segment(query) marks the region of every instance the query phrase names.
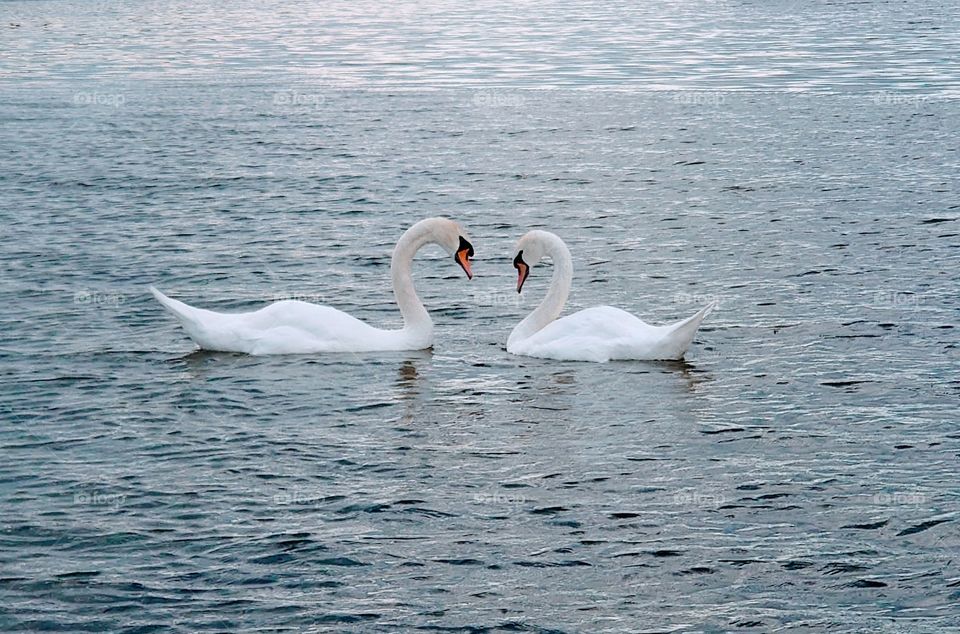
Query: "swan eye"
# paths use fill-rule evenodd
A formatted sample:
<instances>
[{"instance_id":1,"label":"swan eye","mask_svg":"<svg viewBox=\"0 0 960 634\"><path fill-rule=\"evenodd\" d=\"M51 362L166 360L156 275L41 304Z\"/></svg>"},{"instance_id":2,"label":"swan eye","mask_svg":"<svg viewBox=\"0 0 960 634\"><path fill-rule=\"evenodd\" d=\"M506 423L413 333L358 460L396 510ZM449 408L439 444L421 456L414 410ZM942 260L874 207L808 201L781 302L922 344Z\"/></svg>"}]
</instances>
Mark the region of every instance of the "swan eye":
<instances>
[{"instance_id":1,"label":"swan eye","mask_svg":"<svg viewBox=\"0 0 960 634\"><path fill-rule=\"evenodd\" d=\"M458 252L466 250L467 251L466 256L472 258L474 255L474 250L472 246L463 236L459 236L459 245L457 250Z\"/></svg>"}]
</instances>

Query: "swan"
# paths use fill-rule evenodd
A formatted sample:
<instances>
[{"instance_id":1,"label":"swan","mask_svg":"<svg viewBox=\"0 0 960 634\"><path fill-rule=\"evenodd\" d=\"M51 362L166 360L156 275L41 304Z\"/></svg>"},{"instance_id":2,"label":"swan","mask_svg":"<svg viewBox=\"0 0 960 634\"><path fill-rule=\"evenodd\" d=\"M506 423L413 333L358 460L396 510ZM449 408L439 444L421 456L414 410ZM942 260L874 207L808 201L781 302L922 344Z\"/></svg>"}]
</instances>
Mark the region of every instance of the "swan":
<instances>
[{"instance_id":1,"label":"swan","mask_svg":"<svg viewBox=\"0 0 960 634\"><path fill-rule=\"evenodd\" d=\"M560 237L548 231L532 230L517 242L513 264L518 273L517 292L520 293L532 267L546 255L553 261L554 271L549 291L540 304L512 330L507 342L507 351L512 354L553 359L604 362L611 360L660 360L681 359L692 341L701 322L716 304L711 303L691 317L670 325L653 327L629 313L611 306L597 306L557 319L563 309L571 287L573 269L570 251Z\"/></svg>"},{"instance_id":2,"label":"swan","mask_svg":"<svg viewBox=\"0 0 960 634\"><path fill-rule=\"evenodd\" d=\"M190 337L203 349L259 355L334 352L356 352L418 350L431 347L433 340L433 323L426 309L416 294L411 274L412 261L415 254L427 244L437 244L447 251L463 269L468 279L472 279L471 260L475 252L459 223L443 218L428 218L415 224L402 234L392 254L391 273L394 294L403 320L403 328L396 330L378 329L332 307L293 300L279 301L254 312L226 314L193 307L168 297L152 286L150 290L163 307L177 319Z\"/></svg>"}]
</instances>

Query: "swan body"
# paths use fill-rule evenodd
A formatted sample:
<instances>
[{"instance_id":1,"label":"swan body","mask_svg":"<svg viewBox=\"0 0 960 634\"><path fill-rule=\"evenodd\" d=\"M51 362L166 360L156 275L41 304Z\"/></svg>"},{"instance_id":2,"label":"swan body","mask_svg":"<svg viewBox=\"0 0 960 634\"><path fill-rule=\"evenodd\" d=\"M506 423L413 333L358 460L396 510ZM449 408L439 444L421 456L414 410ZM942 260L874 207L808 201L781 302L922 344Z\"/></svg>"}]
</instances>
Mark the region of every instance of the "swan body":
<instances>
[{"instance_id":1,"label":"swan body","mask_svg":"<svg viewBox=\"0 0 960 634\"><path fill-rule=\"evenodd\" d=\"M415 291L411 274L412 259L418 250L428 244L438 244L453 255L471 278L470 259L473 255L473 249L460 226L453 221L442 218L431 218L416 223L402 235L393 252L391 267L394 294L404 322L403 328L394 330L376 328L340 310L327 306L292 300L280 301L254 312L242 313L221 313L194 307L166 296L155 288L149 289L162 306L176 318L187 333L202 349L245 353L254 355L415 350L429 348L433 342L433 323Z\"/></svg>"},{"instance_id":2,"label":"swan body","mask_svg":"<svg viewBox=\"0 0 960 634\"><path fill-rule=\"evenodd\" d=\"M514 265L518 271L518 293L532 268L544 255L553 259L554 271L550 289L541 304L513 329L507 343L507 351L513 354L553 359L604 362L611 360L660 360L681 359L692 341L702 321L714 307L713 302L690 317L670 325L654 326L623 310L610 306L592 307L559 319L572 283L572 259L565 243L553 233L536 230L525 234L518 243Z\"/></svg>"}]
</instances>

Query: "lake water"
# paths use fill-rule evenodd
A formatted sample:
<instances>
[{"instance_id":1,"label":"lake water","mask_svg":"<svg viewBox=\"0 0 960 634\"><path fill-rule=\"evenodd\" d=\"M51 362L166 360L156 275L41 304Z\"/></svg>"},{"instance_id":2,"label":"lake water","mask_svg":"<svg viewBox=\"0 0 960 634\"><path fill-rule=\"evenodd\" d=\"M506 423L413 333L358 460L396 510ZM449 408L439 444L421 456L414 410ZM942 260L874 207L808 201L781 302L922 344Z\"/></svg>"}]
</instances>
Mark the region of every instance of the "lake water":
<instances>
[{"instance_id":1,"label":"lake water","mask_svg":"<svg viewBox=\"0 0 960 634\"><path fill-rule=\"evenodd\" d=\"M945 632L960 629L958 362L960 42L954 2L701 1L635 8L610 2L424 3L324 2L310 8L270 2L123 3L58 1L0 5L0 359L0 516L0 629L84 631ZM150 283L191 304L228 311L253 309L283 297L328 303L379 326L399 325L387 275L393 242L415 220L438 214L458 219L470 231L477 254L471 283L440 250L423 252L414 265L418 288L438 327L432 352L282 357L200 353L146 291ZM545 293L550 268L537 268L518 298L511 260L514 240L535 226L559 233L574 252L575 278L569 309L614 304L655 323L678 319L718 300L684 362L561 363L507 355L508 332Z\"/></svg>"}]
</instances>

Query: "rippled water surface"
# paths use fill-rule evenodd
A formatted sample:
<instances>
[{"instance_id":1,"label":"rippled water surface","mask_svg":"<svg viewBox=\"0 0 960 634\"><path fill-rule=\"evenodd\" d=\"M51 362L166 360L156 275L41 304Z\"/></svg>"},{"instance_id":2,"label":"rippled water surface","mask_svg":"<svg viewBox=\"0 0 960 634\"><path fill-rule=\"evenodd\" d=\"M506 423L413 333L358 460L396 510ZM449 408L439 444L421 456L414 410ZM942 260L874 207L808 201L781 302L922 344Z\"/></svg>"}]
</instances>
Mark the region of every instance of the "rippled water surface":
<instances>
[{"instance_id":1,"label":"rippled water surface","mask_svg":"<svg viewBox=\"0 0 960 634\"><path fill-rule=\"evenodd\" d=\"M960 628L958 296L960 225L957 4L930 2L685 2L635 8L605 2L356 3L62 2L3 2L0 24L0 377L0 630L92 631L949 632ZM262 358L199 352L148 294L150 284L193 304L227 311L253 309L285 297L330 304L383 327L399 325L388 276L391 245L409 224L433 214L456 218L469 229L477 252L472 283L441 251L424 250L415 264L416 283L437 324L435 347L423 352ZM684 362L561 363L510 356L503 349L507 334L547 289L550 267L538 267L518 298L510 260L513 241L531 227L549 228L569 242L576 267L569 310L612 303L655 323L679 319L711 300L719 301Z\"/></svg>"}]
</instances>

